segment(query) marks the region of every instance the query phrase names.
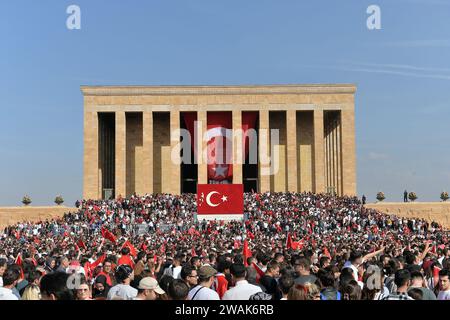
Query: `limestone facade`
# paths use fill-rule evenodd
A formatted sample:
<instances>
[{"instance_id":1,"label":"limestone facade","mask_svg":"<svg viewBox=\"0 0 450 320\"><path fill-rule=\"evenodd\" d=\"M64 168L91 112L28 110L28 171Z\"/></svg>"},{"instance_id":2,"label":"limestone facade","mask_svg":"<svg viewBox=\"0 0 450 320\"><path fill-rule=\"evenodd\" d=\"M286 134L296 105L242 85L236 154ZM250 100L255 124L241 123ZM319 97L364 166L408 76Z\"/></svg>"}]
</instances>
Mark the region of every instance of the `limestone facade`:
<instances>
[{"instance_id":1,"label":"limestone facade","mask_svg":"<svg viewBox=\"0 0 450 320\"><path fill-rule=\"evenodd\" d=\"M354 118L354 103L355 85L347 84L327 85L217 86L126 86L85 86L81 88L84 98L84 161L83 198L102 199L106 187L114 189L114 195L128 196L135 192L140 194L162 192L178 194L183 192L181 166L172 161L172 154L181 141L175 130L180 128L183 112L196 112L200 131L205 133L208 112L225 111L232 113L232 125L234 129L240 127L243 111L258 112L257 126L259 163L256 175L258 191L331 192L350 195L356 194L356 172ZM237 153L243 142L236 138L233 142L233 183L244 183L243 176L242 156ZM278 144L270 147L271 137L263 134L264 129L279 129L280 134ZM207 165L203 162L198 164L197 183L207 182ZM276 160L280 170L270 176L265 174ZM114 128L114 135L105 135L103 127ZM204 149L207 143L201 140L197 141L197 150ZM102 144L109 139L113 147L105 148ZM104 115L111 115L111 120L105 120ZM274 150L279 150L277 159Z\"/></svg>"}]
</instances>

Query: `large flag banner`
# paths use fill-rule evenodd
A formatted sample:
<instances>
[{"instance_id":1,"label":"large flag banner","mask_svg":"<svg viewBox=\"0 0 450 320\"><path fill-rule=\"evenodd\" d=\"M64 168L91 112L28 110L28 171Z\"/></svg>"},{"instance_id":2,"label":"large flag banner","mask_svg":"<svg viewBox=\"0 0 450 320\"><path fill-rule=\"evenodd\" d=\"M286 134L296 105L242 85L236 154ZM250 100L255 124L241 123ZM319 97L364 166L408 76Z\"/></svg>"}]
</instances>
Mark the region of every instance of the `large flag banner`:
<instances>
[{"instance_id":1,"label":"large flag banner","mask_svg":"<svg viewBox=\"0 0 450 320\"><path fill-rule=\"evenodd\" d=\"M233 176L232 155L233 134L232 125L232 113L228 111L222 112L208 112L207 119L207 130L206 135L207 141L208 181L226 183L232 181ZM242 113L242 127L234 129L242 129L242 144L244 147L244 160L249 154L250 146L256 142L254 136L250 134L250 130L255 130L258 114L257 112L249 111ZM197 116L197 112L187 112L183 114L186 127L190 134L191 138L191 146L194 154L198 154L196 139L202 139L205 137L196 137L194 129Z\"/></svg>"},{"instance_id":2,"label":"large flag banner","mask_svg":"<svg viewBox=\"0 0 450 320\"><path fill-rule=\"evenodd\" d=\"M243 190L243 184L199 184L197 190L197 197L198 215L205 215L217 214L222 215L231 214L235 215L238 214L243 214L244 207Z\"/></svg>"}]
</instances>

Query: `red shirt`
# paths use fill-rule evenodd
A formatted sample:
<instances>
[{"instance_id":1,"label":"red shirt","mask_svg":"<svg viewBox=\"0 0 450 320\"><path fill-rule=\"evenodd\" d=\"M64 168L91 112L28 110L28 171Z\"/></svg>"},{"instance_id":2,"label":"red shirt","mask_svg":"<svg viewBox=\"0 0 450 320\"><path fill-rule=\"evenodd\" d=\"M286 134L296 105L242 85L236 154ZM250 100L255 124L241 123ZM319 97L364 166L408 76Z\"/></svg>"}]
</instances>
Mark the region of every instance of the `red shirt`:
<instances>
[{"instance_id":1,"label":"red shirt","mask_svg":"<svg viewBox=\"0 0 450 320\"><path fill-rule=\"evenodd\" d=\"M130 256L129 255L125 255L121 257L118 261L118 265L126 264L128 265L132 268L134 268L134 263Z\"/></svg>"},{"instance_id":2,"label":"red shirt","mask_svg":"<svg viewBox=\"0 0 450 320\"><path fill-rule=\"evenodd\" d=\"M109 286L113 286L113 283L111 279L110 275L102 271L103 272L100 272L97 276L97 277L101 275L105 276L106 277L106 281Z\"/></svg>"}]
</instances>

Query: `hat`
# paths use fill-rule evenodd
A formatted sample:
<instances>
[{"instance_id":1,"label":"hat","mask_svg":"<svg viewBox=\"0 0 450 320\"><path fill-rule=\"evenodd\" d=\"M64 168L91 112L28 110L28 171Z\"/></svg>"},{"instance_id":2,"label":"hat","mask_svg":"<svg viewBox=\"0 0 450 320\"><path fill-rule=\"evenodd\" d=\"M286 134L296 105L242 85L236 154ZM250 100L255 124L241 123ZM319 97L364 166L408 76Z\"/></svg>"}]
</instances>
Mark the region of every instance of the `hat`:
<instances>
[{"instance_id":1,"label":"hat","mask_svg":"<svg viewBox=\"0 0 450 320\"><path fill-rule=\"evenodd\" d=\"M138 289L146 289L153 290L158 294L164 294L165 292L158 284L157 280L151 277L145 277L139 281Z\"/></svg>"},{"instance_id":2,"label":"hat","mask_svg":"<svg viewBox=\"0 0 450 320\"><path fill-rule=\"evenodd\" d=\"M205 265L201 267L200 268L198 271L198 276L201 278L209 278L216 275L217 274L217 270L212 267L208 265Z\"/></svg>"}]
</instances>

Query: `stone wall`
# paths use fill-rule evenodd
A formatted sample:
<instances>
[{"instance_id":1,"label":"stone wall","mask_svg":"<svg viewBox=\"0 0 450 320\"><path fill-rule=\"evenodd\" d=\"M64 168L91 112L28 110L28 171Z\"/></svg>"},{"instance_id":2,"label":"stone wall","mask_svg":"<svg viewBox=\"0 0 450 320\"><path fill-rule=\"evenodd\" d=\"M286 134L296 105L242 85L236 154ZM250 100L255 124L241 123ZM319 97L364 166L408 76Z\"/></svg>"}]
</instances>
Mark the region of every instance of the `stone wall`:
<instances>
[{"instance_id":1,"label":"stone wall","mask_svg":"<svg viewBox=\"0 0 450 320\"><path fill-rule=\"evenodd\" d=\"M398 216L410 218L416 217L417 218L423 218L430 222L435 221L443 225L448 229L450 229L450 202L419 202L397 203L383 202L374 203L366 204L366 207L375 209L389 214L393 214Z\"/></svg>"},{"instance_id":2,"label":"stone wall","mask_svg":"<svg viewBox=\"0 0 450 320\"><path fill-rule=\"evenodd\" d=\"M39 207L29 206L27 207L0 207L0 230L3 230L6 226L15 224L19 222L27 221L31 221L35 222L39 221L63 216L67 212L76 211L77 209L73 207L58 206L46 207Z\"/></svg>"}]
</instances>

